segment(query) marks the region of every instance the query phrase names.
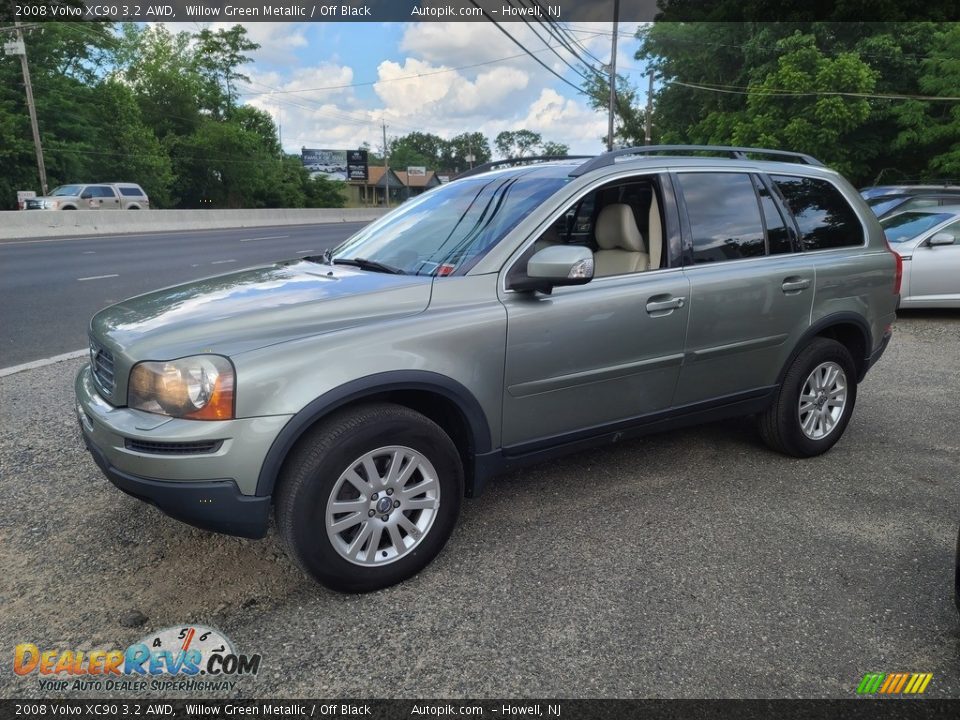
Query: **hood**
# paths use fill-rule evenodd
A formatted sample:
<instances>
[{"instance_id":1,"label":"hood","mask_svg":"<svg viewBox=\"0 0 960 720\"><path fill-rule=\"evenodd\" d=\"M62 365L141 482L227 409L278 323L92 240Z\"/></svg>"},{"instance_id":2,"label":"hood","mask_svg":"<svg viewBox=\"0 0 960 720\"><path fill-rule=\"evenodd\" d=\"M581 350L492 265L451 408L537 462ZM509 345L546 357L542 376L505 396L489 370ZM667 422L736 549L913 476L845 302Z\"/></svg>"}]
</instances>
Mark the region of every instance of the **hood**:
<instances>
[{"instance_id":1,"label":"hood","mask_svg":"<svg viewBox=\"0 0 960 720\"><path fill-rule=\"evenodd\" d=\"M100 311L91 322L92 333L102 344L131 361L173 359L192 354L211 352L228 356L272 344L369 322L422 312L429 303L432 277L382 274L341 265L333 267L304 260L293 260L199 280L134 297Z\"/></svg>"}]
</instances>

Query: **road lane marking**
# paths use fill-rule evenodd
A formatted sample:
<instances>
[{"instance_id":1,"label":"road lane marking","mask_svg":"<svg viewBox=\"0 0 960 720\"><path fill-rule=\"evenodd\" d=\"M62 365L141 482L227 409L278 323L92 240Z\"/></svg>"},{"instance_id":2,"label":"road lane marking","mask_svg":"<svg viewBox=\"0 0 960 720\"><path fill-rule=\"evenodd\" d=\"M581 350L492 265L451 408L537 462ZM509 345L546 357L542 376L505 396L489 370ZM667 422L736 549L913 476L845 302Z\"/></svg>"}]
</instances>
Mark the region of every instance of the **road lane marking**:
<instances>
[{"instance_id":1,"label":"road lane marking","mask_svg":"<svg viewBox=\"0 0 960 720\"><path fill-rule=\"evenodd\" d=\"M237 261L234 259L226 259L228 260L224 260L212 261L211 264L215 265L220 264L233 263Z\"/></svg>"},{"instance_id":2,"label":"road lane marking","mask_svg":"<svg viewBox=\"0 0 960 720\"><path fill-rule=\"evenodd\" d=\"M296 251L296 254L308 254L313 252L315 252L311 249L307 250L300 250Z\"/></svg>"},{"instance_id":3,"label":"road lane marking","mask_svg":"<svg viewBox=\"0 0 960 720\"><path fill-rule=\"evenodd\" d=\"M79 281L86 281L104 279L118 277L118 274L107 274L105 275L94 276L79 278L76 279Z\"/></svg>"},{"instance_id":4,"label":"road lane marking","mask_svg":"<svg viewBox=\"0 0 960 720\"><path fill-rule=\"evenodd\" d=\"M263 240L284 239L290 237L289 235L277 235L275 236L267 236L263 237L251 238L240 239L239 242L247 242Z\"/></svg>"},{"instance_id":5,"label":"road lane marking","mask_svg":"<svg viewBox=\"0 0 960 720\"><path fill-rule=\"evenodd\" d=\"M105 235L89 235L65 237L40 238L21 240L0 239L0 248L7 245L38 244L84 240L123 239L141 237L164 236L176 236L203 233L235 233L246 228L240 227L232 228L209 228L190 230L159 230L147 232ZM294 227L298 229L303 229L330 226L339 226L366 225L374 221L336 221L277 226L278 227Z\"/></svg>"},{"instance_id":6,"label":"road lane marking","mask_svg":"<svg viewBox=\"0 0 960 720\"><path fill-rule=\"evenodd\" d=\"M83 251L82 255L83 254L96 254L96 251Z\"/></svg>"},{"instance_id":7,"label":"road lane marking","mask_svg":"<svg viewBox=\"0 0 960 720\"><path fill-rule=\"evenodd\" d=\"M3 377L24 371L33 369L60 362L80 358L89 355L89 348L81 349L43 359L33 361L22 364L4 368L0 368L0 377Z\"/></svg>"}]
</instances>

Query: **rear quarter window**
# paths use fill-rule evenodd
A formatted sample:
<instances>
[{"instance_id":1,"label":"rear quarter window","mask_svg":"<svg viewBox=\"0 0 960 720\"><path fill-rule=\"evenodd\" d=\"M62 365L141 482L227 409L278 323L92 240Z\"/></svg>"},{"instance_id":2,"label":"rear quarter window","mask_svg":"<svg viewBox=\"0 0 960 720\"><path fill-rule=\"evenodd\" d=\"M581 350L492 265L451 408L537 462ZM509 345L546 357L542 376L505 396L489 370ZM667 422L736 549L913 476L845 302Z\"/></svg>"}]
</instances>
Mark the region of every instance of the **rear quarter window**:
<instances>
[{"instance_id":1,"label":"rear quarter window","mask_svg":"<svg viewBox=\"0 0 960 720\"><path fill-rule=\"evenodd\" d=\"M784 197L797 222L803 250L820 250L864 245L863 228L856 213L838 189L831 183L822 179L780 175L774 175L770 177Z\"/></svg>"}]
</instances>

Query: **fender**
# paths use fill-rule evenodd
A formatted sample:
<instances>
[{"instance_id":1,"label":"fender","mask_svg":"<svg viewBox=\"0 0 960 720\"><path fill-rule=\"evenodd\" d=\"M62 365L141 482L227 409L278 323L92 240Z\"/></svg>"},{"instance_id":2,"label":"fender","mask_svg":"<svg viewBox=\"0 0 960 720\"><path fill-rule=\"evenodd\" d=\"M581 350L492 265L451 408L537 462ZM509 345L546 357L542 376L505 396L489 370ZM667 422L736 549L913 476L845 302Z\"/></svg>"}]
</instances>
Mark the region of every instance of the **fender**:
<instances>
[{"instance_id":1,"label":"fender","mask_svg":"<svg viewBox=\"0 0 960 720\"><path fill-rule=\"evenodd\" d=\"M491 435L486 416L480 404L469 390L458 382L440 374L427 371L405 370L379 373L352 381L331 390L312 401L290 419L275 439L265 458L258 477L256 496L268 496L272 494L280 468L289 451L306 430L318 420L338 408L356 400L386 392L401 390L421 390L430 391L453 401L467 420L473 440L474 451L477 455L491 451Z\"/></svg>"},{"instance_id":2,"label":"fender","mask_svg":"<svg viewBox=\"0 0 960 720\"><path fill-rule=\"evenodd\" d=\"M797 342L793 350L778 374L777 381L778 386L782 385L785 376L790 366L798 355L811 339L832 326L843 324L852 324L858 328L862 334L866 350L865 358L856 358L863 368L867 368L870 355L873 347L872 334L868 324L860 315L852 312L838 312L821 318L809 327ZM866 370L863 370L858 378L858 382L862 380Z\"/></svg>"}]
</instances>

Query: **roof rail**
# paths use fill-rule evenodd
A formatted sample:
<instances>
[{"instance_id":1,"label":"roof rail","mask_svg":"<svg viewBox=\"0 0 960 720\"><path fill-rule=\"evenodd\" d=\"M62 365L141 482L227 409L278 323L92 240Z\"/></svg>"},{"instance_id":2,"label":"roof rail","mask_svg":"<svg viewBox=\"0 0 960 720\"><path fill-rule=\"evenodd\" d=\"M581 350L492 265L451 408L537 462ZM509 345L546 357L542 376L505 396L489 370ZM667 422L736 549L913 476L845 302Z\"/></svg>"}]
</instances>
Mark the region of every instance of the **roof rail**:
<instances>
[{"instance_id":1,"label":"roof rail","mask_svg":"<svg viewBox=\"0 0 960 720\"><path fill-rule=\"evenodd\" d=\"M475 167L457 175L455 179L459 179L483 173L497 169L560 160L580 159L589 160L594 156L586 155L546 155L544 156L537 156L514 158L488 162Z\"/></svg>"},{"instance_id":2,"label":"roof rail","mask_svg":"<svg viewBox=\"0 0 960 720\"><path fill-rule=\"evenodd\" d=\"M733 159L748 159L747 155L767 155L782 158L788 158L794 162L799 161L809 165L822 166L821 162L809 155L801 153L777 150L747 147L703 145L653 145L620 149L602 154L577 167L570 175L579 176L595 169L615 164L619 158L667 153L674 154L705 152L729 154Z\"/></svg>"}]
</instances>

